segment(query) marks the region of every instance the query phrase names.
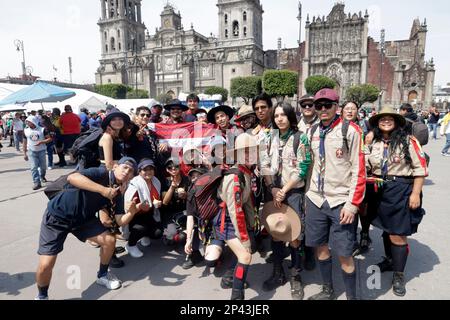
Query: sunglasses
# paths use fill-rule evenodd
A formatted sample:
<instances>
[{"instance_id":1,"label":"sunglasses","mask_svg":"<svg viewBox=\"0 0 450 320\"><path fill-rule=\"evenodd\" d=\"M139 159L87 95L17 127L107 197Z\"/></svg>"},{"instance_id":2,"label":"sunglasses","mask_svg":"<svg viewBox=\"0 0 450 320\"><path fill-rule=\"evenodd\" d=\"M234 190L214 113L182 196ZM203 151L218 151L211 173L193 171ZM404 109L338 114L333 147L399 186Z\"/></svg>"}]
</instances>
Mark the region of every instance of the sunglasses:
<instances>
[{"instance_id":1,"label":"sunglasses","mask_svg":"<svg viewBox=\"0 0 450 320\"><path fill-rule=\"evenodd\" d=\"M149 118L152 116L149 114L140 114L141 119L142 118L146 118L145 117Z\"/></svg>"},{"instance_id":2,"label":"sunglasses","mask_svg":"<svg viewBox=\"0 0 450 320\"><path fill-rule=\"evenodd\" d=\"M309 109L314 108L314 104L312 103L308 104L303 104L299 105L301 106L301 108L305 109Z\"/></svg>"},{"instance_id":3,"label":"sunglasses","mask_svg":"<svg viewBox=\"0 0 450 320\"><path fill-rule=\"evenodd\" d=\"M322 111L325 107L326 110L331 110L335 104L336 103L330 102L326 103L319 103L315 105L315 109L318 111Z\"/></svg>"}]
</instances>

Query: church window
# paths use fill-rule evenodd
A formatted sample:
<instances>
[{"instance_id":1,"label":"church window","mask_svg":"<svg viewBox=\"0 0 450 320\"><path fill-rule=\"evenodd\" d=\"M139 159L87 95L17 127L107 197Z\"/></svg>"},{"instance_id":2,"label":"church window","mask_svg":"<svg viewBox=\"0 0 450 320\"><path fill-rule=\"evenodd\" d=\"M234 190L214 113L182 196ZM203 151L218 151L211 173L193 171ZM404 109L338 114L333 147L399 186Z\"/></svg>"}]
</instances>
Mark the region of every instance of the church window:
<instances>
[{"instance_id":1,"label":"church window","mask_svg":"<svg viewBox=\"0 0 450 320\"><path fill-rule=\"evenodd\" d=\"M106 44L105 47L105 52L108 53L108 44Z\"/></svg>"},{"instance_id":2,"label":"church window","mask_svg":"<svg viewBox=\"0 0 450 320\"><path fill-rule=\"evenodd\" d=\"M236 69L234 67L232 70L232 73L236 73Z\"/></svg>"},{"instance_id":3,"label":"church window","mask_svg":"<svg viewBox=\"0 0 450 320\"><path fill-rule=\"evenodd\" d=\"M244 11L243 16L243 21L247 21L247 13L248 12Z\"/></svg>"},{"instance_id":4,"label":"church window","mask_svg":"<svg viewBox=\"0 0 450 320\"><path fill-rule=\"evenodd\" d=\"M225 24L228 24L228 14L225 14L224 18Z\"/></svg>"},{"instance_id":5,"label":"church window","mask_svg":"<svg viewBox=\"0 0 450 320\"><path fill-rule=\"evenodd\" d=\"M245 38L247 35L247 27L244 27L243 32Z\"/></svg>"},{"instance_id":6,"label":"church window","mask_svg":"<svg viewBox=\"0 0 450 320\"><path fill-rule=\"evenodd\" d=\"M225 38L228 38L228 29L225 29Z\"/></svg>"},{"instance_id":7,"label":"church window","mask_svg":"<svg viewBox=\"0 0 450 320\"><path fill-rule=\"evenodd\" d=\"M239 35L239 23L238 21L234 21L233 24L233 35L234 37L238 37Z\"/></svg>"},{"instance_id":8,"label":"church window","mask_svg":"<svg viewBox=\"0 0 450 320\"><path fill-rule=\"evenodd\" d=\"M120 41L118 45L119 51L121 51L121 45Z\"/></svg>"},{"instance_id":9,"label":"church window","mask_svg":"<svg viewBox=\"0 0 450 320\"><path fill-rule=\"evenodd\" d=\"M104 37L106 41L107 39L107 32L104 32Z\"/></svg>"},{"instance_id":10,"label":"church window","mask_svg":"<svg viewBox=\"0 0 450 320\"><path fill-rule=\"evenodd\" d=\"M118 38L122 37L121 36L120 30L117 31L118 35Z\"/></svg>"},{"instance_id":11,"label":"church window","mask_svg":"<svg viewBox=\"0 0 450 320\"><path fill-rule=\"evenodd\" d=\"M111 51L115 51L115 39L113 36L110 41Z\"/></svg>"}]
</instances>

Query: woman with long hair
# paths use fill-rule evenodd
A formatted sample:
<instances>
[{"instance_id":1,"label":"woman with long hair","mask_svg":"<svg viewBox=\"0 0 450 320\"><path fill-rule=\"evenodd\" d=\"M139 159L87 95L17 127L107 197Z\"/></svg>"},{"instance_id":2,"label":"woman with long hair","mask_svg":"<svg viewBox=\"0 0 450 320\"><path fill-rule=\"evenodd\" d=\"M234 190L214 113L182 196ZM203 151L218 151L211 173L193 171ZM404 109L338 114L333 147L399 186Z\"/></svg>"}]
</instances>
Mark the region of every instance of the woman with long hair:
<instances>
[{"instance_id":1,"label":"woman with long hair","mask_svg":"<svg viewBox=\"0 0 450 320\"><path fill-rule=\"evenodd\" d=\"M309 143L307 135L298 131L298 123L294 108L288 104L283 103L277 105L273 111L272 120L273 134L279 133L279 136L272 137L272 144L269 153L263 153L261 163L262 174L265 179L267 190L266 202L273 201L276 208L281 208L282 204L287 205L293 209L302 221L304 220L303 202L305 182L311 162L311 155L309 151ZM273 275L262 284L265 291L271 291L287 282L283 266L285 242L273 237L272 244L273 258ZM301 234L298 239L289 242L292 265L290 279L292 299L302 300L304 295L303 285L300 277L301 267Z\"/></svg>"},{"instance_id":2,"label":"woman with long hair","mask_svg":"<svg viewBox=\"0 0 450 320\"><path fill-rule=\"evenodd\" d=\"M386 108L370 119L370 123L373 128L374 138L373 142L370 146L370 154L366 156L366 163L368 174L371 178L373 185L367 188L368 214L374 218L372 224L384 231L383 239L386 258L379 265L381 272L394 271L392 284L394 294L403 297L406 293L404 273L409 251L407 237L417 233L419 224L422 220L424 213L422 206L422 188L428 173L425 156L417 139L407 133L404 129L406 122L405 118L396 113L391 108Z\"/></svg>"}]
</instances>

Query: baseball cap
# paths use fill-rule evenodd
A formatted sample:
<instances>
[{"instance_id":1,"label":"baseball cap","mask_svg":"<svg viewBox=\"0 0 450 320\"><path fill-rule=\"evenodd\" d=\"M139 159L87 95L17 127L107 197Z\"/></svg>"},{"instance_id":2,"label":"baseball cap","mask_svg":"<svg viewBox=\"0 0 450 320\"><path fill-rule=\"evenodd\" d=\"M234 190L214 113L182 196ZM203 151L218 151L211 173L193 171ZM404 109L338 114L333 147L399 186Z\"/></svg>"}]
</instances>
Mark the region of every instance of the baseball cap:
<instances>
[{"instance_id":1,"label":"baseball cap","mask_svg":"<svg viewBox=\"0 0 450 320\"><path fill-rule=\"evenodd\" d=\"M120 165L125 164L131 166L134 170L135 173L137 170L137 164L135 160L133 158L129 157L124 157L120 159L118 163Z\"/></svg>"},{"instance_id":2,"label":"baseball cap","mask_svg":"<svg viewBox=\"0 0 450 320\"><path fill-rule=\"evenodd\" d=\"M145 159L147 160L143 160L139 163L138 168L139 171L145 168L150 166L154 168L155 168L155 166L154 161L150 159Z\"/></svg>"},{"instance_id":3,"label":"baseball cap","mask_svg":"<svg viewBox=\"0 0 450 320\"><path fill-rule=\"evenodd\" d=\"M334 102L339 102L340 98L336 91L332 89L325 88L317 92L314 98L314 102L316 102L322 100L328 100Z\"/></svg>"}]
</instances>

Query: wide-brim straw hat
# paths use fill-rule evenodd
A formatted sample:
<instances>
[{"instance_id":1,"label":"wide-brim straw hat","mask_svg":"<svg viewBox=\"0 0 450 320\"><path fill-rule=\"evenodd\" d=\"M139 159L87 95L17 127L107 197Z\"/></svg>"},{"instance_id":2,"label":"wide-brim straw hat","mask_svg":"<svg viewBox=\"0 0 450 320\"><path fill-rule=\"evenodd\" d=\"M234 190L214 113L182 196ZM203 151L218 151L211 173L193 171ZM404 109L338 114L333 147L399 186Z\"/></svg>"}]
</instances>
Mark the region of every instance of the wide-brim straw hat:
<instances>
[{"instance_id":1,"label":"wide-brim straw hat","mask_svg":"<svg viewBox=\"0 0 450 320\"><path fill-rule=\"evenodd\" d=\"M235 120L240 120L245 117L251 115L255 115L256 117L256 114L252 106L248 105L242 105L238 112L237 119Z\"/></svg>"},{"instance_id":2,"label":"wide-brim straw hat","mask_svg":"<svg viewBox=\"0 0 450 320\"><path fill-rule=\"evenodd\" d=\"M268 233L276 240L287 242L291 242L297 240L300 236L302 228L300 219L298 214L290 207L284 204L282 204L281 208L276 208L274 202L269 202L264 204L261 220Z\"/></svg>"},{"instance_id":3,"label":"wide-brim straw hat","mask_svg":"<svg viewBox=\"0 0 450 320\"><path fill-rule=\"evenodd\" d=\"M386 116L390 116L394 118L396 123L400 126L402 127L406 125L406 119L402 116L394 111L392 108L388 107L384 107L378 114L374 116L369 119L369 122L372 128L374 128L378 127L379 120L384 117Z\"/></svg>"}]
</instances>

